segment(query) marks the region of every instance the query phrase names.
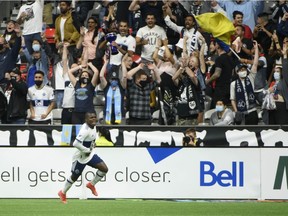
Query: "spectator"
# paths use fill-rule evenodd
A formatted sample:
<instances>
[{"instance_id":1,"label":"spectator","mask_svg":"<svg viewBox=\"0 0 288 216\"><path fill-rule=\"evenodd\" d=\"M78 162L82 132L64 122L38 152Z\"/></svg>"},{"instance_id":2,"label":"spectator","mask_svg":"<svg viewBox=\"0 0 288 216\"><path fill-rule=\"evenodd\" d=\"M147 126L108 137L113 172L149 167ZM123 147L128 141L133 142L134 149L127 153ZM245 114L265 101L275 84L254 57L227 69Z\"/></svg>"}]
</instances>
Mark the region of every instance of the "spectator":
<instances>
[{"instance_id":1,"label":"spectator","mask_svg":"<svg viewBox=\"0 0 288 216\"><path fill-rule=\"evenodd\" d=\"M85 25L86 24L85 22L89 13L89 11L93 9L94 3L94 1L90 1L76 0L75 3L75 7L73 12L72 13L73 20L73 24L80 34L80 27Z\"/></svg>"},{"instance_id":2,"label":"spectator","mask_svg":"<svg viewBox=\"0 0 288 216\"><path fill-rule=\"evenodd\" d=\"M93 62L93 61L96 57L98 42L99 44L99 39L103 37L104 35L105 34L101 35L101 32L98 32L98 23L96 17L89 17L88 19L87 26L87 30L83 27L80 28L80 37L77 43L76 49L82 50L83 44L85 48L86 47L87 47L88 57L88 62Z\"/></svg>"},{"instance_id":3,"label":"spectator","mask_svg":"<svg viewBox=\"0 0 288 216\"><path fill-rule=\"evenodd\" d=\"M3 36L0 36L0 88L1 86L4 90L6 84L5 73L9 73L9 71L12 71L16 64L19 51L21 47L21 35L19 25L16 25L14 31L16 32L17 36L15 40L15 42L12 48L10 48L7 46L7 42Z\"/></svg>"},{"instance_id":4,"label":"spectator","mask_svg":"<svg viewBox=\"0 0 288 216\"><path fill-rule=\"evenodd\" d=\"M141 57L142 61L147 62L153 62L153 60L152 56L156 48L157 44L157 40L159 39L161 40L163 45L167 44L167 37L165 32L163 28L157 25L156 26L156 22L155 15L151 13L147 13L146 20L147 25L141 28L137 31L136 38L136 45L141 46L142 46Z\"/></svg>"},{"instance_id":5,"label":"spectator","mask_svg":"<svg viewBox=\"0 0 288 216\"><path fill-rule=\"evenodd\" d=\"M251 30L254 29L256 16L260 13L262 13L264 9L264 1L260 1L240 0L217 0L219 6L223 8L226 12L228 17L232 22L233 20L233 13L236 9L237 10L243 13L243 23L249 26Z\"/></svg>"},{"instance_id":6,"label":"spectator","mask_svg":"<svg viewBox=\"0 0 288 216\"><path fill-rule=\"evenodd\" d=\"M35 85L31 86L28 90L27 99L30 105L30 118L28 122L30 124L51 124L52 122L52 112L51 112L54 107L55 104L54 99L54 93L53 88L45 84L44 83L44 75L45 75L43 71L37 70L34 75L34 79Z\"/></svg>"},{"instance_id":7,"label":"spectator","mask_svg":"<svg viewBox=\"0 0 288 216\"><path fill-rule=\"evenodd\" d=\"M273 9L273 11L271 15L271 18L275 21L277 22L275 23L280 23L281 20L284 15L284 14L288 12L288 8L287 1L285 0L281 0L274 2L275 6Z\"/></svg>"},{"instance_id":8,"label":"spectator","mask_svg":"<svg viewBox=\"0 0 288 216\"><path fill-rule=\"evenodd\" d=\"M68 44L64 42L63 47L62 62L63 66L62 71L63 69L62 75L65 87L64 88L62 104L61 123L62 124L72 124L72 115L74 110L75 104L75 91L74 87L72 83L69 79L68 72L69 68L68 61ZM73 71L75 72L71 74L73 74L76 79L78 75L78 71ZM78 65L76 64L72 64L71 66L71 70L73 70L73 67L78 67ZM60 72L61 74L61 69Z\"/></svg>"},{"instance_id":9,"label":"spectator","mask_svg":"<svg viewBox=\"0 0 288 216\"><path fill-rule=\"evenodd\" d=\"M195 15L199 15L204 13L211 12L211 5L210 1L198 0L193 0L195 1L190 1L190 10L188 12L191 14Z\"/></svg>"},{"instance_id":10,"label":"spectator","mask_svg":"<svg viewBox=\"0 0 288 216\"><path fill-rule=\"evenodd\" d=\"M217 52L218 56L215 61L215 70L212 76L208 79L206 79L206 85L214 83L215 87L213 92L212 93L212 107L215 107L216 101L221 100L226 104L230 104L230 85L232 74L233 66L234 66L232 58L228 55L224 49L225 49L220 42L216 39L215 47Z\"/></svg>"},{"instance_id":11,"label":"spectator","mask_svg":"<svg viewBox=\"0 0 288 216\"><path fill-rule=\"evenodd\" d=\"M17 34L14 29L15 29L15 25L18 23L14 22L16 21L11 20L7 21L7 23L5 31L3 35L3 36L8 44L9 44L10 49L11 48L15 42L16 38L17 38Z\"/></svg>"},{"instance_id":12,"label":"spectator","mask_svg":"<svg viewBox=\"0 0 288 216\"><path fill-rule=\"evenodd\" d=\"M288 36L288 12L286 12L283 16L280 22L277 26L277 32L281 37L282 38Z\"/></svg>"},{"instance_id":13,"label":"spectator","mask_svg":"<svg viewBox=\"0 0 288 216\"><path fill-rule=\"evenodd\" d=\"M233 11L233 23L235 27L239 25L242 25L244 28L244 33L243 37L248 39L252 39L253 37L252 31L251 30L249 26L244 24L243 23L243 18L244 14L240 11L237 10Z\"/></svg>"},{"instance_id":14,"label":"spectator","mask_svg":"<svg viewBox=\"0 0 288 216\"><path fill-rule=\"evenodd\" d=\"M183 60L180 65L181 65L177 72L173 75L172 79L178 88L177 107L176 105L178 120L176 120L176 125L193 125L197 124L197 120L201 107L199 95L198 96L197 91L201 91L200 85L197 78L196 71L191 69L196 61L196 56L191 57L193 63L189 67L186 60Z\"/></svg>"},{"instance_id":15,"label":"spectator","mask_svg":"<svg viewBox=\"0 0 288 216\"><path fill-rule=\"evenodd\" d=\"M160 101L161 110L161 112L163 112L161 116L165 116L163 119L162 124L169 125L175 124L176 118L175 105L176 103L177 89L173 82L172 77L176 72L177 70L175 62L173 55L171 51L166 44L165 46L161 47L161 49L157 46L154 52L153 57L154 61L158 68L161 79L160 88L161 89L162 101ZM161 59L162 57L162 61L159 57L161 53L162 54Z\"/></svg>"},{"instance_id":16,"label":"spectator","mask_svg":"<svg viewBox=\"0 0 288 216\"><path fill-rule=\"evenodd\" d=\"M17 17L17 23L22 24L23 22L23 35L25 42L25 44L30 54L34 53L33 52L32 45L33 40L35 39L39 41L42 41L41 36L43 24L43 16L44 0L28 0L27 3L21 6Z\"/></svg>"},{"instance_id":17,"label":"spectator","mask_svg":"<svg viewBox=\"0 0 288 216\"><path fill-rule=\"evenodd\" d=\"M135 68L127 72L128 83L129 111L129 125L151 125L152 115L151 117L150 102L150 93L161 81L156 65L152 64L148 64L148 69L152 70L153 74L152 77L153 81L150 82L147 73L143 69L144 64L142 63ZM136 78L133 80L134 73Z\"/></svg>"},{"instance_id":18,"label":"spectator","mask_svg":"<svg viewBox=\"0 0 288 216\"><path fill-rule=\"evenodd\" d=\"M87 65L81 65L68 70L68 75L71 82L75 89L75 106L74 111L72 115L72 123L75 124L81 124L86 121L85 120L85 113L94 111L93 96L94 98L94 89L95 89L99 73L97 68L90 62L88 64L89 68L91 68L93 72L92 76L91 73L86 66ZM73 74L76 70L78 70L80 69L82 70L79 75L79 79L77 82L77 80Z\"/></svg>"},{"instance_id":19,"label":"spectator","mask_svg":"<svg viewBox=\"0 0 288 216\"><path fill-rule=\"evenodd\" d=\"M133 12L134 11L140 10L142 19L141 19L142 21L140 25L140 27L144 27L147 22L147 20L145 20L149 14L154 14L155 20L155 24L159 26L163 26L164 25L163 16L163 10L162 12L163 2L161 1L154 0L144 1L142 2L138 0L132 0L132 1L129 7L129 10Z\"/></svg>"},{"instance_id":20,"label":"spectator","mask_svg":"<svg viewBox=\"0 0 288 216\"><path fill-rule=\"evenodd\" d=\"M274 31L275 29L276 31L276 24L271 21L273 20L269 20L269 15L266 13L260 13L259 15L258 13L257 24L253 31L253 36L256 41L260 44L264 51L265 56L267 56L269 48L271 44L271 38Z\"/></svg>"},{"instance_id":21,"label":"spectator","mask_svg":"<svg viewBox=\"0 0 288 216\"><path fill-rule=\"evenodd\" d=\"M110 125L111 124L120 124L124 122L126 122L122 119L125 118L124 105L124 101L125 91L127 83L127 70L125 65L123 65L122 70L122 77L119 77L117 72L113 71L109 72L107 77L109 78L107 80L105 77L105 73L107 68L108 60L106 54L104 57L104 64L100 72L100 85L103 90L104 90L105 100L104 113L105 123ZM124 62L128 56L128 54L126 54L123 60L123 64L125 63Z\"/></svg>"},{"instance_id":22,"label":"spectator","mask_svg":"<svg viewBox=\"0 0 288 216\"><path fill-rule=\"evenodd\" d=\"M164 20L165 20L166 25L170 28L182 35L182 37L187 37L188 39L186 45L188 54L190 57L190 55L194 50L198 50L198 46L201 45L200 40L199 42L199 37L202 36L200 32L197 30L195 17L192 15L191 14L186 16L185 19L185 26L179 26L172 22L170 18L167 14ZM183 48L185 45L184 43Z\"/></svg>"},{"instance_id":23,"label":"spectator","mask_svg":"<svg viewBox=\"0 0 288 216\"><path fill-rule=\"evenodd\" d=\"M236 25L235 28L235 39L232 43L232 46L238 56L237 57L248 59L251 59L252 55L252 51L253 45L252 40L250 39L245 38L244 35L245 30L243 26L241 25Z\"/></svg>"},{"instance_id":24,"label":"spectator","mask_svg":"<svg viewBox=\"0 0 288 216\"><path fill-rule=\"evenodd\" d=\"M26 120L27 112L27 95L28 89L27 84L22 80L20 71L18 68L14 68L10 73L6 73L6 78L10 83L5 93L8 101L7 114L7 123L12 124L25 124Z\"/></svg>"},{"instance_id":25,"label":"spectator","mask_svg":"<svg viewBox=\"0 0 288 216\"><path fill-rule=\"evenodd\" d=\"M254 82L257 71L258 59L259 58L258 45L256 41L254 41L255 54L252 67L250 72L248 76L248 65L241 64L236 67L236 71L239 78L232 82L230 86L230 95L232 107L234 112L238 112L245 116L241 122L235 122L236 124L240 124L244 122L245 125L258 125L258 117L256 105L256 97L254 91Z\"/></svg>"},{"instance_id":26,"label":"spectator","mask_svg":"<svg viewBox=\"0 0 288 216\"><path fill-rule=\"evenodd\" d=\"M64 42L68 42L70 45L69 50L72 54L72 52L76 45L78 40L79 40L80 35L79 33L73 24L73 21L71 13L71 2L67 1L60 1L60 10L61 14L56 18L55 23L55 36L56 48L57 48Z\"/></svg>"},{"instance_id":27,"label":"spectator","mask_svg":"<svg viewBox=\"0 0 288 216\"><path fill-rule=\"evenodd\" d=\"M169 16L172 22L179 26L184 26L185 22L185 17L189 14L178 0L174 0L172 1L167 1L163 7L163 17L165 18L167 14ZM164 28L166 31L167 36L168 40L168 44L176 45L180 38L180 33L177 32L172 29L169 28L165 22Z\"/></svg>"},{"instance_id":28,"label":"spectator","mask_svg":"<svg viewBox=\"0 0 288 216\"><path fill-rule=\"evenodd\" d=\"M277 66L275 67L273 77L275 81L270 84L269 92L273 93L276 106L276 110L270 110L268 111L269 115L269 124L272 125L287 125L288 123L288 91L288 76L287 72L288 70L287 49L288 45L287 41L285 41L283 47L283 70L281 67Z\"/></svg>"},{"instance_id":29,"label":"spectator","mask_svg":"<svg viewBox=\"0 0 288 216\"><path fill-rule=\"evenodd\" d=\"M27 80L28 88L34 85L35 84L34 79L35 72L39 70L43 72L44 74L44 79L43 81L45 86L48 82L48 79L49 63L48 57L45 51L46 51L44 44L42 47L41 41L34 39L32 45L32 50L33 48L32 56L28 51L27 47L23 46L24 49L23 49L26 59L28 63Z\"/></svg>"},{"instance_id":30,"label":"spectator","mask_svg":"<svg viewBox=\"0 0 288 216\"><path fill-rule=\"evenodd\" d=\"M136 46L136 43L135 38L130 35L129 36L129 31L128 22L126 21L121 21L118 23L119 31L119 32L115 41L113 41L111 45L117 48L118 52L118 54L114 55L110 55L110 62L109 60L110 68L112 67L116 69L112 69L117 72L118 75L119 68L121 64L121 60L126 53L128 53L130 57L131 56L134 54Z\"/></svg>"},{"instance_id":31,"label":"spectator","mask_svg":"<svg viewBox=\"0 0 288 216\"><path fill-rule=\"evenodd\" d=\"M222 100L218 100L216 103L216 106L214 114L213 112L210 118L210 125L220 126L231 125L234 123L234 115L231 109L227 108L227 107Z\"/></svg>"},{"instance_id":32,"label":"spectator","mask_svg":"<svg viewBox=\"0 0 288 216\"><path fill-rule=\"evenodd\" d=\"M43 13L43 26L44 28L46 24L46 27L50 27L50 28L54 27L53 16L53 7L52 2L54 1L49 1L45 0L44 2Z\"/></svg>"}]
</instances>

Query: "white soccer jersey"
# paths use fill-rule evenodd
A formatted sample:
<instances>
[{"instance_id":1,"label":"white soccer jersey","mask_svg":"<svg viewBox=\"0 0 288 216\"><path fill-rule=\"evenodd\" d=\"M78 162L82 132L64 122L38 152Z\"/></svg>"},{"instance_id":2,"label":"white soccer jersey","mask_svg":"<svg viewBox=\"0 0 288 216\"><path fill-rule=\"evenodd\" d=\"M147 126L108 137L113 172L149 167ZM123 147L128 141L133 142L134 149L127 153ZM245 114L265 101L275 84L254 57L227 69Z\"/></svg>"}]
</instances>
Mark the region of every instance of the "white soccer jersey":
<instances>
[{"instance_id":1,"label":"white soccer jersey","mask_svg":"<svg viewBox=\"0 0 288 216\"><path fill-rule=\"evenodd\" d=\"M136 42L135 38L130 35L126 36L123 36L123 37L119 34L117 34L117 37L115 41L118 45L123 47L127 47L127 51L128 50L135 52ZM110 64L117 65L121 65L121 62L123 55L119 50L119 53L116 55L111 55L110 58Z\"/></svg>"},{"instance_id":2,"label":"white soccer jersey","mask_svg":"<svg viewBox=\"0 0 288 216\"><path fill-rule=\"evenodd\" d=\"M167 39L166 33L165 32L163 28L157 25L156 25L152 28L147 27L149 26L145 26L141 28L137 31L136 37L138 37L140 38L148 41L148 44L142 46L141 58L144 58L150 61L154 61L153 60L152 56L154 52L157 45L157 40L159 39L163 40Z\"/></svg>"},{"instance_id":3,"label":"white soccer jersey","mask_svg":"<svg viewBox=\"0 0 288 216\"><path fill-rule=\"evenodd\" d=\"M81 127L81 128L73 144L77 149L73 157L73 162L77 160L78 161L83 164L87 163L93 157L94 153L95 141L97 138L96 126L93 127L95 128L90 128L85 122Z\"/></svg>"},{"instance_id":4,"label":"white soccer jersey","mask_svg":"<svg viewBox=\"0 0 288 216\"><path fill-rule=\"evenodd\" d=\"M48 120L52 118L52 112L50 112L48 116L44 119L41 119L41 115L46 113L48 108L48 107L53 100L54 102L54 91L52 87L46 85L41 89L36 89L35 86L37 85L33 85L28 89L27 100L32 102L35 112L35 119L32 120L39 121L44 121Z\"/></svg>"}]
</instances>

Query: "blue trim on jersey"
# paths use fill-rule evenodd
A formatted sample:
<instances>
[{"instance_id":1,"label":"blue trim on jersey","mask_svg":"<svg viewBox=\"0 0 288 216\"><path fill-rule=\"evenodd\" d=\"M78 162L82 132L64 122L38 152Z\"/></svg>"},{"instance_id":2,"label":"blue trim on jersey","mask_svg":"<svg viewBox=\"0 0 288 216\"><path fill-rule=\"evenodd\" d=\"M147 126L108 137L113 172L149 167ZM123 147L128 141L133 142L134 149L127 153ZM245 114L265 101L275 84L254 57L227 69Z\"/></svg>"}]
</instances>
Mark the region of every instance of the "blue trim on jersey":
<instances>
[{"instance_id":1,"label":"blue trim on jersey","mask_svg":"<svg viewBox=\"0 0 288 216\"><path fill-rule=\"evenodd\" d=\"M85 147L90 148L93 141L84 141L83 143L83 147L84 145Z\"/></svg>"}]
</instances>

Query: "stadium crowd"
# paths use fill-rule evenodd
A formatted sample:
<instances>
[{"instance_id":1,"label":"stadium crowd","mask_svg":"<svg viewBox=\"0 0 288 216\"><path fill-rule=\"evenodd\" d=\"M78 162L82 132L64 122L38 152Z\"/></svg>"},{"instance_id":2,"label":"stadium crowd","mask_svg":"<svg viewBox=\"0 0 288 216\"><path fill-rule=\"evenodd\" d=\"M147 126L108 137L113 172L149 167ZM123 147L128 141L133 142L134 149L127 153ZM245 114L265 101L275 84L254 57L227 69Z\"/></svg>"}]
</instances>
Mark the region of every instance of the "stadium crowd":
<instances>
[{"instance_id":1,"label":"stadium crowd","mask_svg":"<svg viewBox=\"0 0 288 216\"><path fill-rule=\"evenodd\" d=\"M282 0L275 2L268 12L264 10L266 1L233 0L191 1L178 0L148 1L141 0L123 1L100 1L101 9L98 15L87 16L96 1L58 1L59 14L54 18L51 13L53 1L35 0L28 0L20 7L17 19L6 21L6 30L0 38L0 111L2 124L52 124L54 109L61 109L61 124L82 124L85 120L85 113L95 109L95 99L102 91L105 99L102 112L98 114L99 124L108 124L152 125L154 117L159 125L195 125L204 123L209 118L209 125L258 125L260 116L262 123L269 125L283 125L288 124L288 4ZM209 25L229 20L233 28L219 28ZM53 39L47 36L50 30L55 31ZM204 25L197 21L204 15ZM228 37L228 44L223 41L223 36ZM206 27L210 27L211 31L205 31Z\"/></svg>"}]
</instances>

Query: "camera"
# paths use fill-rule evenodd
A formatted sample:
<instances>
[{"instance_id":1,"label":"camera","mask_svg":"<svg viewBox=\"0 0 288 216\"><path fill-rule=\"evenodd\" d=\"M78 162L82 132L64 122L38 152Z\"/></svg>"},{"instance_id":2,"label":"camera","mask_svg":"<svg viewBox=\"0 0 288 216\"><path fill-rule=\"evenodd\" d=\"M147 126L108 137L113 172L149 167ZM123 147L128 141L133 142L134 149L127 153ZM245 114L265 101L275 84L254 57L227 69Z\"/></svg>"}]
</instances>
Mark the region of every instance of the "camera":
<instances>
[{"instance_id":1,"label":"camera","mask_svg":"<svg viewBox=\"0 0 288 216\"><path fill-rule=\"evenodd\" d=\"M191 141L194 143L194 138L190 139L192 138L190 136L186 136L184 137L183 138L183 144L184 146L188 146Z\"/></svg>"}]
</instances>

